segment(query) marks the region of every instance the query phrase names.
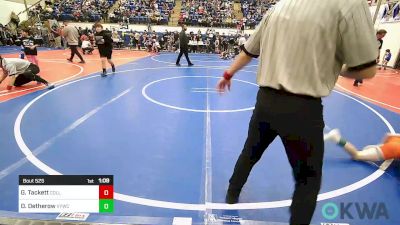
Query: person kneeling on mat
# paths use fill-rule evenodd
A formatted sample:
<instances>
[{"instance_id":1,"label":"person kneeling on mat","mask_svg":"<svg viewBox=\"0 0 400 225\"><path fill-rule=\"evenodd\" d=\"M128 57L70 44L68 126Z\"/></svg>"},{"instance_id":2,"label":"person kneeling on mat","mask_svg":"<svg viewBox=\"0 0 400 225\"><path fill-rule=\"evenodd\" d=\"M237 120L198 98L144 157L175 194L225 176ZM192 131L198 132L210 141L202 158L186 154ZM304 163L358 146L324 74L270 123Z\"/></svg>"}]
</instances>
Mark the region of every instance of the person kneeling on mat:
<instances>
[{"instance_id":1,"label":"person kneeling on mat","mask_svg":"<svg viewBox=\"0 0 400 225\"><path fill-rule=\"evenodd\" d=\"M88 37L84 37L82 43L82 48L81 46L84 55L87 54L94 54L92 53L94 49L90 42L90 41Z\"/></svg>"},{"instance_id":2,"label":"person kneeling on mat","mask_svg":"<svg viewBox=\"0 0 400 225\"><path fill-rule=\"evenodd\" d=\"M107 76L106 67L106 58L108 62L112 67L112 71L114 74L115 70L115 66L112 60L111 61L112 55L112 45L113 41L111 37L111 33L103 30L103 26L99 23L98 23L94 25L96 30L95 37L96 45L98 46L98 50L100 55L102 66L102 72L101 76L103 77Z\"/></svg>"},{"instance_id":3,"label":"person kneeling on mat","mask_svg":"<svg viewBox=\"0 0 400 225\"><path fill-rule=\"evenodd\" d=\"M324 140L331 141L344 148L351 156L354 160L363 161L379 161L393 159L400 159L400 134L388 134L385 136L382 144L374 145L370 145L365 147L360 151L352 144L341 137L340 131L337 128L324 135Z\"/></svg>"},{"instance_id":4,"label":"person kneeling on mat","mask_svg":"<svg viewBox=\"0 0 400 225\"><path fill-rule=\"evenodd\" d=\"M16 58L9 58L5 59L0 56L0 67L3 71L3 75L0 79L0 83L4 81L8 75L10 78L9 85L7 86L7 90L11 90L13 86L18 87L28 83L32 81L35 81L46 85L49 89L53 89L55 86L51 84L47 81L42 78L37 74L41 71L38 66L25 60L20 59Z\"/></svg>"}]
</instances>

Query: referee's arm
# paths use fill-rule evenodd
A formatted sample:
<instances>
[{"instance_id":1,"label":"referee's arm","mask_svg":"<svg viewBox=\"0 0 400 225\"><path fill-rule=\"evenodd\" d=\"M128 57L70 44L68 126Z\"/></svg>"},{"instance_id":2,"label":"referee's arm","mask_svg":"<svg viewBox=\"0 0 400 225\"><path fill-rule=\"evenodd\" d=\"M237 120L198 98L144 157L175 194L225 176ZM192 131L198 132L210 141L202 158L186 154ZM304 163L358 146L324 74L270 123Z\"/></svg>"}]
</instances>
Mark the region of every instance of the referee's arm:
<instances>
[{"instance_id":1,"label":"referee's arm","mask_svg":"<svg viewBox=\"0 0 400 225\"><path fill-rule=\"evenodd\" d=\"M347 14L343 16L343 17L339 23L339 44L337 54L336 56L342 60L345 65L344 65L340 75L345 77L359 79L366 79L374 77L376 73L376 60L378 47L376 43L376 38L371 16L367 3L361 0L358 4L354 4Z\"/></svg>"},{"instance_id":2,"label":"referee's arm","mask_svg":"<svg viewBox=\"0 0 400 225\"><path fill-rule=\"evenodd\" d=\"M342 70L340 75L344 77L358 79L366 79L373 78L375 75L377 71L376 66L376 61L375 61L368 64L362 65L358 67L356 67L350 68L345 65Z\"/></svg>"},{"instance_id":3,"label":"referee's arm","mask_svg":"<svg viewBox=\"0 0 400 225\"><path fill-rule=\"evenodd\" d=\"M248 64L252 59L252 57L247 54L243 51L235 58L235 59L233 63L231 65L227 71L229 74L233 75L238 71Z\"/></svg>"},{"instance_id":4,"label":"referee's arm","mask_svg":"<svg viewBox=\"0 0 400 225\"><path fill-rule=\"evenodd\" d=\"M260 53L261 43L262 34L266 26L266 22L271 12L268 12L260 22L259 24L253 33L243 46L241 46L241 53L236 57L234 61L231 65L227 72L233 76L234 74L248 64L252 59L252 58L256 58L258 57Z\"/></svg>"},{"instance_id":5,"label":"referee's arm","mask_svg":"<svg viewBox=\"0 0 400 225\"><path fill-rule=\"evenodd\" d=\"M268 12L261 21L247 42L242 46L242 50L240 54L236 57L234 61L229 68L225 71L223 76L220 80L217 85L217 90L221 93L225 92L225 90L227 87L230 91L231 84L231 80L235 73L241 69L245 66L251 61L253 57L258 57L260 53L261 45L261 40L263 31L265 30L267 18L270 16L271 12Z\"/></svg>"}]
</instances>

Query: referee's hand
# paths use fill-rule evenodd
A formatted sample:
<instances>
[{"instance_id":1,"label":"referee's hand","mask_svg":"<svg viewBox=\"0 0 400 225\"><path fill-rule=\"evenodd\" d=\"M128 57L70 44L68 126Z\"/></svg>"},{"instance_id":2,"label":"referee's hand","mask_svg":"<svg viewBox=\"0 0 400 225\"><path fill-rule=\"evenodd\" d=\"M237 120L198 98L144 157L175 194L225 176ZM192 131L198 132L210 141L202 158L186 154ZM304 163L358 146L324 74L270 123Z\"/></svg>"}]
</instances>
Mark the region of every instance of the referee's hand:
<instances>
[{"instance_id":1,"label":"referee's hand","mask_svg":"<svg viewBox=\"0 0 400 225\"><path fill-rule=\"evenodd\" d=\"M223 77L222 77L218 83L216 89L217 87L218 92L221 94L225 92L226 88L230 91L231 84L231 80L230 79L228 80Z\"/></svg>"}]
</instances>

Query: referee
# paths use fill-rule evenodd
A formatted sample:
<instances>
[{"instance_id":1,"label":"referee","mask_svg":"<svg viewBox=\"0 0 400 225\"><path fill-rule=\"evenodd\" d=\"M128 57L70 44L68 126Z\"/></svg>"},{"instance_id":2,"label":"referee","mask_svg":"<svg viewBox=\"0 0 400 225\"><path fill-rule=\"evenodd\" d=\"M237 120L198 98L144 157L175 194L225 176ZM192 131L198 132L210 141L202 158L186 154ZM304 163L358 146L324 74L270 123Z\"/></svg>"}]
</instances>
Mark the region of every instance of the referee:
<instances>
[{"instance_id":1,"label":"referee","mask_svg":"<svg viewBox=\"0 0 400 225\"><path fill-rule=\"evenodd\" d=\"M233 75L251 61L253 57L260 57L257 75L257 82L260 87L257 96L256 104L249 125L248 136L230 179L226 197L226 203L233 204L238 203L240 193L253 167L257 163L268 146L278 135L281 139L292 169L295 184L295 188L290 209L290 225L297 225L309 224L314 212L321 183L324 149L323 131L324 127L322 97L328 96L334 87L339 75L355 79L372 78L376 72L377 47L373 24L366 0L312 1L288 0L277 3L274 9L269 10L247 42L242 47L242 51L218 83L217 88L220 92L230 89Z\"/></svg>"}]
</instances>

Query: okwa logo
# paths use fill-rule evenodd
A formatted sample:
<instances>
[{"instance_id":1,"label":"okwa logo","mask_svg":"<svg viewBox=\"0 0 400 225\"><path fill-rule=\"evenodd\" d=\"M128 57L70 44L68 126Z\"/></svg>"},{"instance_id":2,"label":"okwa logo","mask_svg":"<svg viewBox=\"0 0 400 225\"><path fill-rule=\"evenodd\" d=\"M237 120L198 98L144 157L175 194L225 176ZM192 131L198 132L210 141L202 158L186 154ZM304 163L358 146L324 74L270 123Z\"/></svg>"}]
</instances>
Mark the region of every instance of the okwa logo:
<instances>
[{"instance_id":1,"label":"okwa logo","mask_svg":"<svg viewBox=\"0 0 400 225\"><path fill-rule=\"evenodd\" d=\"M351 202L345 203L343 202L338 204L330 202L323 205L322 210L322 214L324 218L328 220L341 219L350 219L370 220L389 219L389 214L387 209L385 203L381 202L365 203L367 202L358 203L360 202Z\"/></svg>"}]
</instances>

